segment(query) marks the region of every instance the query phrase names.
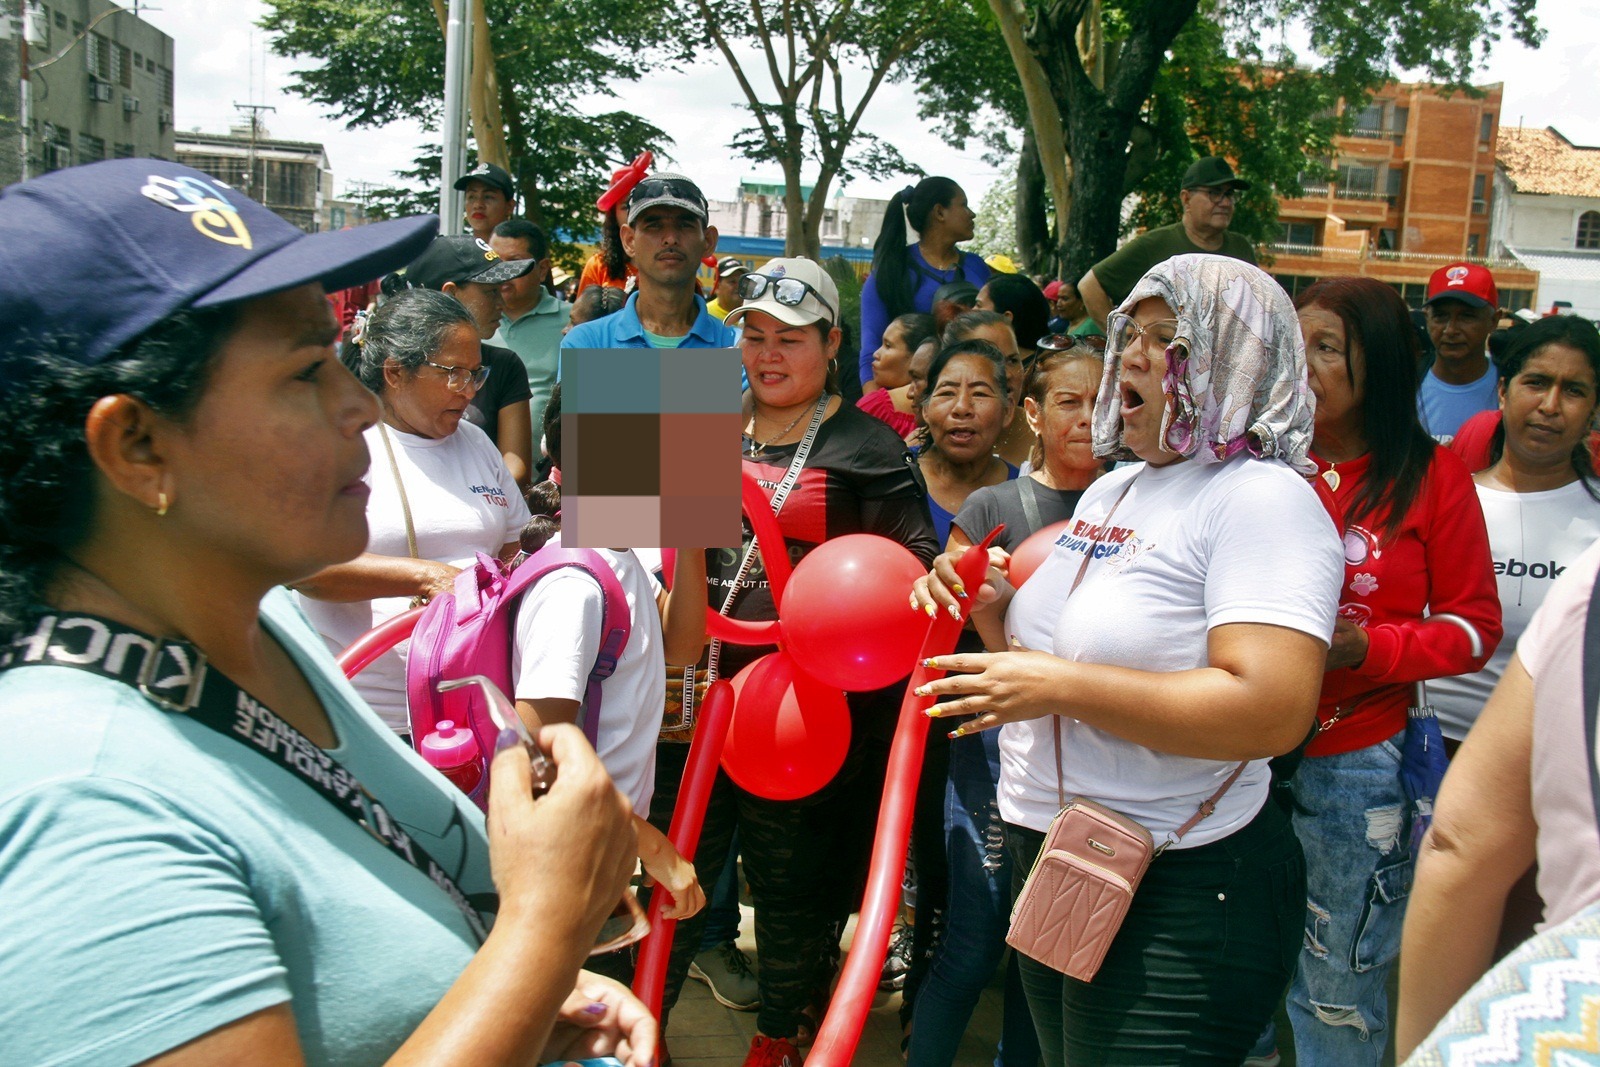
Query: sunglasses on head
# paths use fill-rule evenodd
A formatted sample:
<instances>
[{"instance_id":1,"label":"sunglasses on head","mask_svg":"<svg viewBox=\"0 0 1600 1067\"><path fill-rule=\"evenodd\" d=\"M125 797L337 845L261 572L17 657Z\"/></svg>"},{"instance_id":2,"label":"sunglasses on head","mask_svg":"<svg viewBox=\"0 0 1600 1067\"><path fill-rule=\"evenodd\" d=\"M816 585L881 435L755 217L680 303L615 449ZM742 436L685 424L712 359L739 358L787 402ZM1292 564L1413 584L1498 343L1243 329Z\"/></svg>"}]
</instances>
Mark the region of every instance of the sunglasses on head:
<instances>
[{"instance_id":1,"label":"sunglasses on head","mask_svg":"<svg viewBox=\"0 0 1600 1067\"><path fill-rule=\"evenodd\" d=\"M744 300L757 300L770 291L774 300L779 304L790 307L800 307L807 295L811 295L827 310L830 324L837 318L836 311L817 289L800 279L787 277L776 278L760 274L751 273L742 276L738 284L738 292Z\"/></svg>"},{"instance_id":2,"label":"sunglasses on head","mask_svg":"<svg viewBox=\"0 0 1600 1067\"><path fill-rule=\"evenodd\" d=\"M706 214L706 203L702 193L693 183L683 179L675 179L647 178L634 187L629 196L629 204L664 197L670 197L686 201L697 205L702 214Z\"/></svg>"}]
</instances>

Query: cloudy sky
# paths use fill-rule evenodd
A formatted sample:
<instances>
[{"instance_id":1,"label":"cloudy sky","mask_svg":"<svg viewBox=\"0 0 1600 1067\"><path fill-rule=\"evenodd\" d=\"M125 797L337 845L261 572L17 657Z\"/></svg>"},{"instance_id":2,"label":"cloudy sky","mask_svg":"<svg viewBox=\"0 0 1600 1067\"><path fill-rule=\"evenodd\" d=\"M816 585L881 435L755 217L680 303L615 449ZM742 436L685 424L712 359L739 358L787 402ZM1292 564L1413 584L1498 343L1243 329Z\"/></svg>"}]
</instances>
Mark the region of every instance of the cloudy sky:
<instances>
[{"instance_id":1,"label":"cloudy sky","mask_svg":"<svg viewBox=\"0 0 1600 1067\"><path fill-rule=\"evenodd\" d=\"M223 131L240 116L233 104L260 103L277 108L263 117L273 136L325 143L340 190L353 181L387 182L397 168L408 165L423 136L419 129L402 123L377 131L350 130L284 90L295 63L270 55L264 33L253 27L265 8L259 0L158 0L143 16L175 39L177 59L176 124L180 130ZM1578 144L1600 144L1600 110L1591 106L1594 72L1600 69L1600 5L1544 0L1537 11L1550 36L1538 52L1502 42L1478 81L1504 81L1503 124L1553 125ZM726 137L746 123L732 103L739 91L731 76L709 60L691 73L664 71L625 89L617 106L638 108L675 138L674 157L714 199L732 198L740 179L778 180L776 167L762 173L728 156ZM930 171L958 178L975 201L999 175L981 159L976 146L959 153L922 128L910 86L884 85L874 102L865 127L891 140L907 158ZM861 182L847 190L853 196L886 196L901 184Z\"/></svg>"}]
</instances>

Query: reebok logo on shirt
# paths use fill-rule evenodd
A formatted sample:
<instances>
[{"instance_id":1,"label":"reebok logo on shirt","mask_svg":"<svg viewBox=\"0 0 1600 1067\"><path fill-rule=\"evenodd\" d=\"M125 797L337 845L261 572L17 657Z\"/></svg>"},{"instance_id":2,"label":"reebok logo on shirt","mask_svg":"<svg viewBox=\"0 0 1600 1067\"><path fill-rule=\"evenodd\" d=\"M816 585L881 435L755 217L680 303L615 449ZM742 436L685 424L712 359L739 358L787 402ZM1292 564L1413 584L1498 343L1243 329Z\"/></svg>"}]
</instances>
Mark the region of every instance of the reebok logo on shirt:
<instances>
[{"instance_id":1,"label":"reebok logo on shirt","mask_svg":"<svg viewBox=\"0 0 1600 1067\"><path fill-rule=\"evenodd\" d=\"M1520 577L1529 577L1537 579L1555 579L1565 571L1566 566L1558 565L1555 561L1527 563L1513 557L1504 562L1496 560L1493 564L1493 569L1496 576Z\"/></svg>"}]
</instances>

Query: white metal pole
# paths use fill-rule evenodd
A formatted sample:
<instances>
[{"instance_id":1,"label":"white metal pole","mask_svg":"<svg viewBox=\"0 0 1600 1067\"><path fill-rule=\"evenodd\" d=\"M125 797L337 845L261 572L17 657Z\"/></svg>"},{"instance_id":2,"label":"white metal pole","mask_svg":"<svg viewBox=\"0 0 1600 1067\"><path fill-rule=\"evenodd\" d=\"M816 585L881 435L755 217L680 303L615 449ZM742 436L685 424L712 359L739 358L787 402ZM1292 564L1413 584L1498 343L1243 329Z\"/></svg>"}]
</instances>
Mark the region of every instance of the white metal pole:
<instances>
[{"instance_id":1,"label":"white metal pole","mask_svg":"<svg viewBox=\"0 0 1600 1067\"><path fill-rule=\"evenodd\" d=\"M464 161L466 90L470 0L449 0L446 37L445 94L442 137L440 208L440 234L457 235L462 231L463 217L461 194L453 187L461 174Z\"/></svg>"}]
</instances>

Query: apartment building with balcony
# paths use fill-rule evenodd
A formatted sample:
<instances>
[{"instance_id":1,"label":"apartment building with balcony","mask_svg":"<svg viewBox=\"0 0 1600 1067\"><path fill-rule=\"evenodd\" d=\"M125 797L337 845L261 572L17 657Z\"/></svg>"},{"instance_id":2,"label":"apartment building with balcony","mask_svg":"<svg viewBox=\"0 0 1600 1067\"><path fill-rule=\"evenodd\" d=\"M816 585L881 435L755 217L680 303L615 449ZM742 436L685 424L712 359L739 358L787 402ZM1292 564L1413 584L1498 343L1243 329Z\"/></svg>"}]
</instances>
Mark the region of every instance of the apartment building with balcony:
<instances>
[{"instance_id":1,"label":"apartment building with balcony","mask_svg":"<svg viewBox=\"0 0 1600 1067\"><path fill-rule=\"evenodd\" d=\"M1491 249L1490 228L1502 84L1479 86L1475 96L1462 92L1448 94L1429 84L1393 84L1380 91L1354 118L1351 133L1337 138L1333 158L1326 162L1335 177L1303 176L1302 195L1279 199L1280 240L1266 249L1268 268L1293 294L1323 276L1350 274L1373 277L1395 286L1412 307L1421 307L1428 278L1439 266L1461 259L1483 261L1495 272L1503 306L1513 309L1532 306L1539 277L1527 265Z\"/></svg>"},{"instance_id":2,"label":"apartment building with balcony","mask_svg":"<svg viewBox=\"0 0 1600 1067\"><path fill-rule=\"evenodd\" d=\"M1553 127L1535 128L1503 127L1499 130L1490 247L1491 253L1511 256L1539 271L1540 279L1535 307L1544 311L1568 311L1592 318L1600 318L1600 147L1576 146Z\"/></svg>"}]
</instances>

